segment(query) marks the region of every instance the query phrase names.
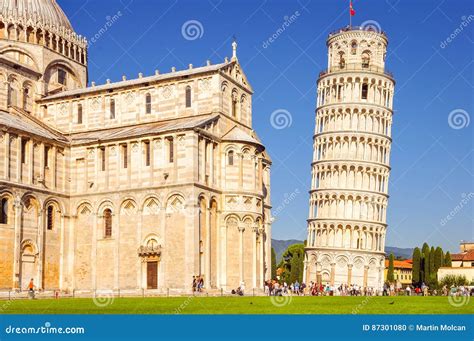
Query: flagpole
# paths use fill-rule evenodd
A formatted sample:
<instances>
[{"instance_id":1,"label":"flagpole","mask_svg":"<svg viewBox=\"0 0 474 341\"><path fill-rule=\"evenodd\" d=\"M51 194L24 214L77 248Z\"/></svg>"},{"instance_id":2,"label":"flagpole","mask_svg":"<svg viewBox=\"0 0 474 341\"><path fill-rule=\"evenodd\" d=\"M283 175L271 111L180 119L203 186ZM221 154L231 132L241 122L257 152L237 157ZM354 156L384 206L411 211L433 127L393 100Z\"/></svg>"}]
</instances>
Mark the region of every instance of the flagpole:
<instances>
[{"instance_id":1,"label":"flagpole","mask_svg":"<svg viewBox=\"0 0 474 341\"><path fill-rule=\"evenodd\" d=\"M352 0L350 0L350 4L349 13L350 20L349 29L353 28L352 27L352 12L351 14L352 8Z\"/></svg>"}]
</instances>

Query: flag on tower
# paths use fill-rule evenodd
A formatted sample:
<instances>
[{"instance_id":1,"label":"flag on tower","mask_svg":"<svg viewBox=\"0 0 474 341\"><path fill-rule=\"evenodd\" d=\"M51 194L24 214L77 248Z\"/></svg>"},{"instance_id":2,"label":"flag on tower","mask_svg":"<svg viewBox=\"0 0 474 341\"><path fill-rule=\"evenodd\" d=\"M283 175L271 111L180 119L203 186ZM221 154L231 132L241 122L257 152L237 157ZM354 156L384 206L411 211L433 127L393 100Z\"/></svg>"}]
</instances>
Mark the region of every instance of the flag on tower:
<instances>
[{"instance_id":1,"label":"flag on tower","mask_svg":"<svg viewBox=\"0 0 474 341\"><path fill-rule=\"evenodd\" d=\"M352 4L352 0L350 2L350 16L354 16L356 12L355 11Z\"/></svg>"}]
</instances>

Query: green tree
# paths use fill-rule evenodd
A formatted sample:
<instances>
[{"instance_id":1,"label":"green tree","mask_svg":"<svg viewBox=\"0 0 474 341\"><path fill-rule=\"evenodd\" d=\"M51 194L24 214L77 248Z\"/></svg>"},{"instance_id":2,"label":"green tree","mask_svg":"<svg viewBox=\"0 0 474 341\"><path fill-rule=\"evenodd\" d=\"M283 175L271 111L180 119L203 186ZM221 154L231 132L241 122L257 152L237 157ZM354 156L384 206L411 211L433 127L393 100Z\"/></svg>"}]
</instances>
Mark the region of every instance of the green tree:
<instances>
[{"instance_id":1,"label":"green tree","mask_svg":"<svg viewBox=\"0 0 474 341\"><path fill-rule=\"evenodd\" d=\"M421 258L422 258L420 249L417 247L415 247L412 257L413 264L412 269L412 280L414 284L419 284L421 281Z\"/></svg>"},{"instance_id":2,"label":"green tree","mask_svg":"<svg viewBox=\"0 0 474 341\"><path fill-rule=\"evenodd\" d=\"M426 284L428 284L430 280L430 250L427 244L425 243L423 246L423 282ZM425 246L426 244L426 248Z\"/></svg>"},{"instance_id":3,"label":"green tree","mask_svg":"<svg viewBox=\"0 0 474 341\"><path fill-rule=\"evenodd\" d=\"M287 283L291 283L297 280L300 282L302 281L304 265L303 266L304 254L304 244L293 244L288 247L283 254L281 263L280 268L284 269L281 275L281 281L286 281Z\"/></svg>"},{"instance_id":4,"label":"green tree","mask_svg":"<svg viewBox=\"0 0 474 341\"><path fill-rule=\"evenodd\" d=\"M447 251L445 255L445 257L444 266L449 267L453 266L452 265L451 256L449 251Z\"/></svg>"},{"instance_id":5,"label":"green tree","mask_svg":"<svg viewBox=\"0 0 474 341\"><path fill-rule=\"evenodd\" d=\"M277 275L276 274L277 267L276 260L276 253L274 248L272 246L271 251L271 279L275 279Z\"/></svg>"},{"instance_id":6,"label":"green tree","mask_svg":"<svg viewBox=\"0 0 474 341\"><path fill-rule=\"evenodd\" d=\"M292 258L291 261L290 284L291 283L297 282L295 281L301 282L300 275L302 275L300 265L301 257L299 253L295 253Z\"/></svg>"},{"instance_id":7,"label":"green tree","mask_svg":"<svg viewBox=\"0 0 474 341\"><path fill-rule=\"evenodd\" d=\"M436 283L435 261L435 248L432 246L430 250L429 269L429 280L428 282L430 286L434 286Z\"/></svg>"},{"instance_id":8,"label":"green tree","mask_svg":"<svg viewBox=\"0 0 474 341\"><path fill-rule=\"evenodd\" d=\"M441 248L441 247L438 246L435 251L434 258L434 271L436 274L437 276L438 269L443 266L443 252Z\"/></svg>"},{"instance_id":9,"label":"green tree","mask_svg":"<svg viewBox=\"0 0 474 341\"><path fill-rule=\"evenodd\" d=\"M442 286L446 285L448 288L460 286L467 285L469 284L467 278L463 275L447 275L442 278L440 282L441 286Z\"/></svg>"},{"instance_id":10,"label":"green tree","mask_svg":"<svg viewBox=\"0 0 474 341\"><path fill-rule=\"evenodd\" d=\"M391 283L395 282L394 281L394 256L392 252L389 257L389 264L387 274L387 281Z\"/></svg>"}]
</instances>

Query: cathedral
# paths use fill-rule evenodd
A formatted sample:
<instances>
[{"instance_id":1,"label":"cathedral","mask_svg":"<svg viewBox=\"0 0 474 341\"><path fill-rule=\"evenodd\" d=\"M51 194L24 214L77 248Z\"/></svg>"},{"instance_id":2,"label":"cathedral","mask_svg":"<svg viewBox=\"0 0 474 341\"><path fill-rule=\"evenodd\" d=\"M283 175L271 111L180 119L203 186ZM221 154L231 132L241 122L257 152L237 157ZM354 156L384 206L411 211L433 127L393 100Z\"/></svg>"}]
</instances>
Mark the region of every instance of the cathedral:
<instances>
[{"instance_id":1,"label":"cathedral","mask_svg":"<svg viewBox=\"0 0 474 341\"><path fill-rule=\"evenodd\" d=\"M25 289L32 277L39 289L66 292L89 292L95 290L117 290L134 292L144 290L190 292L194 275L203 278L206 290L232 290L243 284L247 288L262 289L264 280L270 278L271 220L270 205L270 158L252 127L252 88L238 61L235 41L232 57L220 63L188 68L145 76L140 74L134 79L88 85L87 40L75 32L68 19L55 0L3 0L0 11L0 171L0 290Z\"/></svg>"},{"instance_id":2,"label":"cathedral","mask_svg":"<svg viewBox=\"0 0 474 341\"><path fill-rule=\"evenodd\" d=\"M388 40L384 32L365 27L348 27L330 34L327 40L328 54L328 69L321 72L317 84L317 104L314 135L312 172L304 280L336 286L353 284L378 291L383 287L384 255L386 229L386 211L388 203L388 183L390 168L391 132L393 111L394 77L384 68Z\"/></svg>"}]
</instances>

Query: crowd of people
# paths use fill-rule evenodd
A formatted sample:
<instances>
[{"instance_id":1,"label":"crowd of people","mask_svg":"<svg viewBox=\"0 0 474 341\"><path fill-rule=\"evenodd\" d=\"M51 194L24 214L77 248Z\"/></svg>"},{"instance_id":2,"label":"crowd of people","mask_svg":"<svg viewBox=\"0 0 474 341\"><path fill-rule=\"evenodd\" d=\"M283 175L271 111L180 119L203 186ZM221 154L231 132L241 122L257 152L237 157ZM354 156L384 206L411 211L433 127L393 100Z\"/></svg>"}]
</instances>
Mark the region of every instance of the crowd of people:
<instances>
[{"instance_id":1,"label":"crowd of people","mask_svg":"<svg viewBox=\"0 0 474 341\"><path fill-rule=\"evenodd\" d=\"M328 284L317 283L311 282L307 285L296 281L293 283L280 282L276 280L269 280L265 282L265 295L270 296L284 296L288 295L315 296L397 296L401 295L412 296L436 296L440 295L447 296L465 296L474 295L474 290L466 286L448 288L445 285L441 290L431 289L423 283L418 286L409 285L404 288L393 284L385 283L383 287L379 290L372 287L365 287L355 284L342 284L335 286Z\"/></svg>"},{"instance_id":2,"label":"crowd of people","mask_svg":"<svg viewBox=\"0 0 474 341\"><path fill-rule=\"evenodd\" d=\"M331 286L330 284L326 284L311 282L307 285L304 283L300 283L297 281L289 284L285 282L281 283L275 280L270 280L265 282L265 294L269 296L294 295L311 296L372 296L379 293L372 287L362 287L356 284L346 285L348 284L342 284L338 286Z\"/></svg>"}]
</instances>

